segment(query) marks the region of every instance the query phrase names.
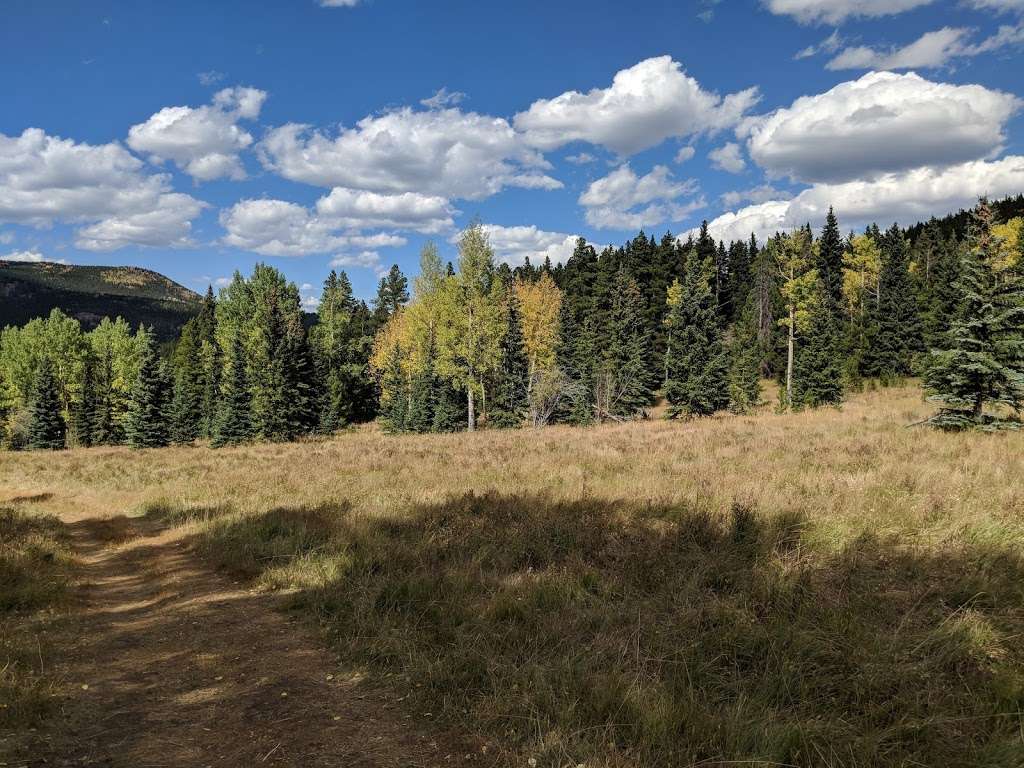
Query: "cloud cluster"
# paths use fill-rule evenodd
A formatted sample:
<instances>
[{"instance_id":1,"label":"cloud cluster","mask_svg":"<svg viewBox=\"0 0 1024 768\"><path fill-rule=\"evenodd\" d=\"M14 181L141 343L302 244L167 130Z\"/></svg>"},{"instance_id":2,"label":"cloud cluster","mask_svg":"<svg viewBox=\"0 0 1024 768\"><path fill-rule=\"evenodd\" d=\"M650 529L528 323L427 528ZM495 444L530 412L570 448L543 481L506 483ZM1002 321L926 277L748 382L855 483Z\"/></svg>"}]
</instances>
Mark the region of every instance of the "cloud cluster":
<instances>
[{"instance_id":1,"label":"cloud cluster","mask_svg":"<svg viewBox=\"0 0 1024 768\"><path fill-rule=\"evenodd\" d=\"M156 162L173 161L179 168L200 182L221 178L243 179L246 175L238 154L253 143L253 137L238 125L239 120L252 120L257 118L267 94L259 89L238 87L218 91L210 105L195 108L184 106L167 107L154 114L146 122L130 127L127 143L134 151L148 155Z\"/></svg>"},{"instance_id":2,"label":"cloud cluster","mask_svg":"<svg viewBox=\"0 0 1024 768\"><path fill-rule=\"evenodd\" d=\"M507 120L454 109L416 111L407 107L375 116L370 116L332 136L303 125L288 124L270 131L258 148L263 166L290 180L325 187L339 186L384 193L416 192L450 198L480 200L506 188L557 189L562 183L543 173L551 167L539 152L527 146Z\"/></svg>"},{"instance_id":3,"label":"cloud cluster","mask_svg":"<svg viewBox=\"0 0 1024 768\"><path fill-rule=\"evenodd\" d=\"M493 224L484 224L483 228L487 235L497 259L512 266L522 265L527 257L535 266L543 263L547 257L554 264L565 263L574 251L578 236L557 232L544 231L532 225L507 227ZM458 236L454 236L450 242L458 242Z\"/></svg>"},{"instance_id":4,"label":"cloud cluster","mask_svg":"<svg viewBox=\"0 0 1024 768\"><path fill-rule=\"evenodd\" d=\"M890 70L920 68L935 68L944 66L954 59L972 57L999 50L1006 47L1024 45L1024 25L1002 25L996 33L975 44L968 44L968 40L973 33L971 29L945 27L925 34L905 47L887 49L865 46L847 47L825 65L830 70L859 69Z\"/></svg>"},{"instance_id":5,"label":"cloud cluster","mask_svg":"<svg viewBox=\"0 0 1024 768\"><path fill-rule=\"evenodd\" d=\"M548 151L575 141L583 141L605 147L625 157L656 145L670 137L684 137L721 130L732 126L759 101L758 89L752 88L722 97L715 93L704 90L696 80L683 72L681 64L665 56L645 60L616 74L610 87L593 89L586 93L568 91L552 99L537 100L527 110L516 115L514 121L517 130L523 132L529 145Z\"/></svg>"},{"instance_id":6,"label":"cloud cluster","mask_svg":"<svg viewBox=\"0 0 1024 768\"><path fill-rule=\"evenodd\" d=\"M791 16L802 24L816 24L825 23L835 25L840 24L850 18L874 18L899 14L934 2L934 0L763 0L765 7L774 14ZM1014 0L973 0L977 2L1008 3Z\"/></svg>"},{"instance_id":7,"label":"cloud cluster","mask_svg":"<svg viewBox=\"0 0 1024 768\"><path fill-rule=\"evenodd\" d=\"M996 161L976 160L944 168L925 167L883 175L872 180L856 180L833 184L819 184L806 189L791 200L767 201L722 215L711 222L708 227L714 237L726 240L747 238L753 232L762 241L777 231L783 231L808 223L818 226L823 222L829 207L834 206L845 228L860 228L872 222L908 224L973 205L982 194L995 198L1018 193L1024 188L1024 156L1011 155Z\"/></svg>"},{"instance_id":8,"label":"cloud cluster","mask_svg":"<svg viewBox=\"0 0 1024 768\"><path fill-rule=\"evenodd\" d=\"M636 229L653 226L669 221L681 221L694 211L706 205L703 197L680 203L680 198L695 194L698 188L695 180L676 181L667 166L657 165L646 175L638 177L627 162L606 176L592 182L577 200L585 209L585 219L592 226L603 229Z\"/></svg>"},{"instance_id":9,"label":"cloud cluster","mask_svg":"<svg viewBox=\"0 0 1024 768\"><path fill-rule=\"evenodd\" d=\"M0 221L42 227L60 223L86 225L77 232L76 246L92 250L111 250L129 245L186 246L191 244L191 224L206 204L188 195L171 191L169 178L166 174L149 175L144 172L143 163L118 143L91 145L48 135L40 129L28 128L19 136L0 135Z\"/></svg>"},{"instance_id":10,"label":"cloud cluster","mask_svg":"<svg viewBox=\"0 0 1024 768\"><path fill-rule=\"evenodd\" d=\"M300 256L352 249L365 249L403 246L408 241L400 236L388 233L366 234L346 227L344 221L329 214L321 215L295 203L273 199L248 199L239 202L221 213L220 222L226 231L223 244L270 256Z\"/></svg>"},{"instance_id":11,"label":"cloud cluster","mask_svg":"<svg viewBox=\"0 0 1024 768\"><path fill-rule=\"evenodd\" d=\"M741 147L737 144L733 142L729 142L724 145L713 150L708 155L713 167L731 173L739 173L744 170L746 166L746 162L743 156Z\"/></svg>"},{"instance_id":12,"label":"cloud cluster","mask_svg":"<svg viewBox=\"0 0 1024 768\"><path fill-rule=\"evenodd\" d=\"M747 137L748 154L771 175L809 182L836 182L925 166L941 167L992 155L1004 144L1006 123L1020 109L1021 101L1013 95L976 85L959 85L931 82L913 73L902 75L886 72L873 72L817 95L799 98L790 106L761 117L745 120L737 134Z\"/></svg>"},{"instance_id":13,"label":"cloud cluster","mask_svg":"<svg viewBox=\"0 0 1024 768\"><path fill-rule=\"evenodd\" d=\"M378 228L414 231L426 234L439 234L452 229L454 225L453 216L456 212L446 198L411 192L389 195L337 187L316 202L316 211L320 217L331 222L333 227L357 230Z\"/></svg>"}]
</instances>

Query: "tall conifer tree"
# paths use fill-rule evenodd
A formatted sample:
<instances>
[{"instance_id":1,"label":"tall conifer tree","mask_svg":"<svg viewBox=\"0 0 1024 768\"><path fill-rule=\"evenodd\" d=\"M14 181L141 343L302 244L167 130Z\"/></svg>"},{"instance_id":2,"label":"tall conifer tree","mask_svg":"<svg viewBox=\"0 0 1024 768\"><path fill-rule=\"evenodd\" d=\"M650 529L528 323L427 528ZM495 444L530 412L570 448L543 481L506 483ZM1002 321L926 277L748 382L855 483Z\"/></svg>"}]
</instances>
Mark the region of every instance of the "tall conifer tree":
<instances>
[{"instance_id":1,"label":"tall conifer tree","mask_svg":"<svg viewBox=\"0 0 1024 768\"><path fill-rule=\"evenodd\" d=\"M132 391L126 425L127 444L135 448L163 447L167 445L170 439L169 406L170 384L166 366L157 353L155 338L151 329L139 329L142 347L138 373Z\"/></svg>"},{"instance_id":2,"label":"tall conifer tree","mask_svg":"<svg viewBox=\"0 0 1024 768\"><path fill-rule=\"evenodd\" d=\"M509 292L506 308L506 328L501 344L501 359L496 373L495 392L489 420L493 425L500 428L511 428L521 426L529 407L528 389L529 385L529 366L526 354L520 317L519 303L514 293Z\"/></svg>"},{"instance_id":3,"label":"tall conifer tree","mask_svg":"<svg viewBox=\"0 0 1024 768\"><path fill-rule=\"evenodd\" d=\"M225 356L225 367L210 444L217 447L245 442L252 438L252 431L250 413L250 397L246 374L245 352L241 339L241 332L236 330L232 337L229 348Z\"/></svg>"},{"instance_id":4,"label":"tall conifer tree","mask_svg":"<svg viewBox=\"0 0 1024 768\"><path fill-rule=\"evenodd\" d=\"M1024 258L1008 267L1000 263L1000 241L992 233L993 211L984 197L973 212L966 245L962 252L957 288L961 297L959 309L950 329L947 348L936 353L925 378L931 401L940 404L940 411L929 421L937 427L953 430L973 428L991 429L1020 427L1019 415L1024 403ZM1013 412L1019 418L1007 418L1007 411Z\"/></svg>"},{"instance_id":5,"label":"tall conifer tree","mask_svg":"<svg viewBox=\"0 0 1024 768\"><path fill-rule=\"evenodd\" d=\"M878 290L878 301L871 322L871 343L867 355L878 375L887 376L906 376L911 373L914 355L923 349L921 324L914 290L909 271L909 247L899 227L895 223L881 238L882 259Z\"/></svg>"},{"instance_id":6,"label":"tall conifer tree","mask_svg":"<svg viewBox=\"0 0 1024 768\"><path fill-rule=\"evenodd\" d=\"M29 419L27 444L29 448L40 450L58 450L65 448L66 432L66 425L61 413L57 384L53 371L52 363L48 356L44 356L38 365L29 410Z\"/></svg>"},{"instance_id":7,"label":"tall conifer tree","mask_svg":"<svg viewBox=\"0 0 1024 768\"><path fill-rule=\"evenodd\" d=\"M666 397L670 405L669 416L705 416L725 408L729 405L728 359L723 346L712 287L712 265L691 254L688 262L678 301L669 312L669 331L672 338L672 345L667 364L668 379L665 388Z\"/></svg>"}]
</instances>

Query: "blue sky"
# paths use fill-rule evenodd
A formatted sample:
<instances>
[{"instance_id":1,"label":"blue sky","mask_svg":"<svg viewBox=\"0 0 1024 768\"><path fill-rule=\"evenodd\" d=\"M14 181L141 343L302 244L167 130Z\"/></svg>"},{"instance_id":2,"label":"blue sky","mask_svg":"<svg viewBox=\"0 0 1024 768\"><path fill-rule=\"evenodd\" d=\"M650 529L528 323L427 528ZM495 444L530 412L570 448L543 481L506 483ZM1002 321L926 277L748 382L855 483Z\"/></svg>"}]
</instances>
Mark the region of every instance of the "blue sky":
<instances>
[{"instance_id":1,"label":"blue sky","mask_svg":"<svg viewBox=\"0 0 1024 768\"><path fill-rule=\"evenodd\" d=\"M300 285L311 309L331 265L348 271L359 296L372 297L379 272L396 262L411 275L426 238L454 256L453 236L475 216L486 224L500 259L566 258L577 234L599 244L619 244L637 231L685 233L706 218L719 238L759 235L821 218L832 203L847 230L874 221L908 223L966 205L982 192L996 196L1024 191L1021 66L1024 47L1024 0L685 0L652 2L347 0L255 2L59 2L8 0L0 30L0 258L148 266L198 290L260 260L275 264Z\"/></svg>"}]
</instances>

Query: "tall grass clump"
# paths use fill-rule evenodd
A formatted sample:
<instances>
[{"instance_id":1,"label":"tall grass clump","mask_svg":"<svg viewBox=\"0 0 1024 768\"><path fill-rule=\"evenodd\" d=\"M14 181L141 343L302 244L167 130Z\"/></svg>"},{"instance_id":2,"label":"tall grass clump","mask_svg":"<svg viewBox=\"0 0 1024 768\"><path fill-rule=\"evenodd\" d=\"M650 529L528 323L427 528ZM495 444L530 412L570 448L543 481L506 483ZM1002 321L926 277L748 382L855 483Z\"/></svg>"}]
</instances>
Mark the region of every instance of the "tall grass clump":
<instances>
[{"instance_id":1,"label":"tall grass clump","mask_svg":"<svg viewBox=\"0 0 1024 768\"><path fill-rule=\"evenodd\" d=\"M49 650L40 636L38 620L46 613L67 603L73 562L64 525L55 517L31 514L14 507L0 505L0 728L26 727L37 722L52 710L54 683L46 674L44 655Z\"/></svg>"}]
</instances>

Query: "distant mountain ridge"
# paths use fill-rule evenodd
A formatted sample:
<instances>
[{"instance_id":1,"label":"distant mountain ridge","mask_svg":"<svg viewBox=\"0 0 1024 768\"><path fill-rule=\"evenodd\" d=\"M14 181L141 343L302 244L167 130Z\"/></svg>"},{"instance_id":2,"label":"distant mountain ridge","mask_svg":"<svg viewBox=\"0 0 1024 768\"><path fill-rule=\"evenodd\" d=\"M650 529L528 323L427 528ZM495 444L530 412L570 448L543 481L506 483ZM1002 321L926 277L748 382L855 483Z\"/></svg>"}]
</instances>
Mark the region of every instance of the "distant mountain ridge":
<instances>
[{"instance_id":1,"label":"distant mountain ridge","mask_svg":"<svg viewBox=\"0 0 1024 768\"><path fill-rule=\"evenodd\" d=\"M47 316L54 307L79 320L86 329L94 328L104 317L122 317L134 327L142 323L153 327L156 334L162 340L174 339L182 325L199 312L203 300L200 295L154 271L138 267L120 267L68 265L49 262L17 262L0 260L0 327L24 324L33 318Z\"/></svg>"}]
</instances>

